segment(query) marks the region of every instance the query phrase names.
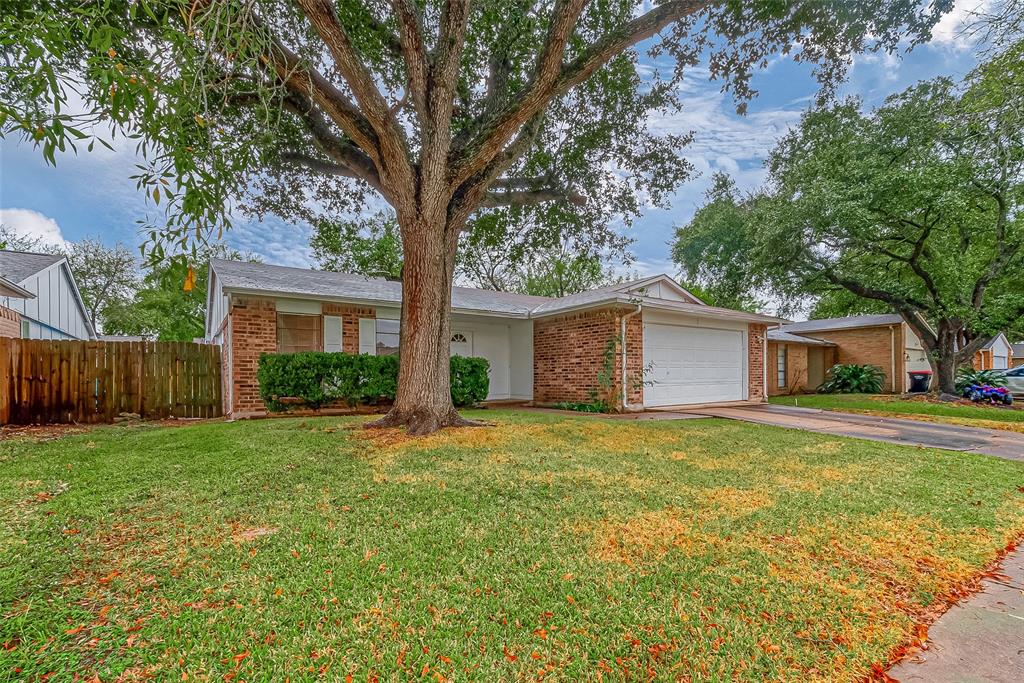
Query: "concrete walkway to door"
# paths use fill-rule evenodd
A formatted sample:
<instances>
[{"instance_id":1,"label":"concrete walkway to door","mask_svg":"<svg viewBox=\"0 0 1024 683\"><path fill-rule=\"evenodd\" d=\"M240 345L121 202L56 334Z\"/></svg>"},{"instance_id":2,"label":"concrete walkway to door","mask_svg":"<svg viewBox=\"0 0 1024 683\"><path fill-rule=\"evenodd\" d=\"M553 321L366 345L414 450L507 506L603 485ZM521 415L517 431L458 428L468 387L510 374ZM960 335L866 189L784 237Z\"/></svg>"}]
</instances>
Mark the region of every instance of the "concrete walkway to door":
<instances>
[{"instance_id":1,"label":"concrete walkway to door","mask_svg":"<svg viewBox=\"0 0 1024 683\"><path fill-rule=\"evenodd\" d=\"M927 422L903 418L889 418L768 404L747 406L707 407L692 409L694 414L753 422L816 432L909 445L987 454L1012 460L1024 461L1024 435L1006 431Z\"/></svg>"}]
</instances>

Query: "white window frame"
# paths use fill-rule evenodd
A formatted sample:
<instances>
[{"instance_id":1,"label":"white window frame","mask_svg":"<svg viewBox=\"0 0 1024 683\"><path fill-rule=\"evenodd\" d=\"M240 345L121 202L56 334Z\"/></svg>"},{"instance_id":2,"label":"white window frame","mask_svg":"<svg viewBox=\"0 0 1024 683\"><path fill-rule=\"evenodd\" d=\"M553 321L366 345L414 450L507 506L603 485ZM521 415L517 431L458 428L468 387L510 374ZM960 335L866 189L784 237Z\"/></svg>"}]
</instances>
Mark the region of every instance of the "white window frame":
<instances>
[{"instance_id":1,"label":"white window frame","mask_svg":"<svg viewBox=\"0 0 1024 683\"><path fill-rule=\"evenodd\" d=\"M20 328L21 338L25 339L29 339L31 334L31 324L29 320L22 318L20 322Z\"/></svg>"},{"instance_id":2,"label":"white window frame","mask_svg":"<svg viewBox=\"0 0 1024 683\"><path fill-rule=\"evenodd\" d=\"M786 344L780 344L777 348L776 365L777 375L776 379L778 388L786 388L787 361Z\"/></svg>"}]
</instances>

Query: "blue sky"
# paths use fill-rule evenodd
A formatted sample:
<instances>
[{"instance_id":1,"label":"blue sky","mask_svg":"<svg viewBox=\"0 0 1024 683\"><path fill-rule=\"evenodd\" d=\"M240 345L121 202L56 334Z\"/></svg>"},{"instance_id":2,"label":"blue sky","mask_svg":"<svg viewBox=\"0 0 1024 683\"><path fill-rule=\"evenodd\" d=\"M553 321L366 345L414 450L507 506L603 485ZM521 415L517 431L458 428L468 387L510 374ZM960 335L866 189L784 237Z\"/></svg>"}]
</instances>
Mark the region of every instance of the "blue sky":
<instances>
[{"instance_id":1,"label":"blue sky","mask_svg":"<svg viewBox=\"0 0 1024 683\"><path fill-rule=\"evenodd\" d=\"M763 160L777 138L796 122L818 88L807 67L780 58L755 77L754 85L760 92L745 117L736 115L731 98L720 93L720 83L709 81L703 68L692 69L683 85L683 111L651 120L654 129L676 132L694 131L694 140L685 153L700 174L678 189L669 210L648 208L627 233L636 240L632 250L638 260L630 270L643 274L675 271L667 256L674 226L686 222L700 204L712 172L723 170L734 176L742 189L753 189L763 180ZM38 149L12 139L0 140L0 222L20 232L41 236L49 242L95 237L110 245L119 241L134 247L141 241L136 222L152 211L130 178L137 162L133 144L116 144L116 153L96 145L95 152L59 155L57 168L46 166ZM933 41L901 56L858 55L842 92L859 95L870 106L922 79L943 75L961 78L976 64L976 50L961 34L962 20L984 0L958 0L956 9L936 28ZM266 262L287 265L309 265L308 227L289 224L272 217L258 223L239 221L225 238L232 246L261 255Z\"/></svg>"}]
</instances>

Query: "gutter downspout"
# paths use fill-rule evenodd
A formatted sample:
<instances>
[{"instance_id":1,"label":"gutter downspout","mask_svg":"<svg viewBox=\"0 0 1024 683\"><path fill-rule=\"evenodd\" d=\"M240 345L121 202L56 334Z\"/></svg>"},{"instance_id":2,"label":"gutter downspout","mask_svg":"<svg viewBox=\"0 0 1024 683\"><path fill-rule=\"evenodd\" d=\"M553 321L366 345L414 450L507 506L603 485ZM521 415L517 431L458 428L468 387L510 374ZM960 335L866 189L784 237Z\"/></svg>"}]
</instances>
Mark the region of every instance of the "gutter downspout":
<instances>
[{"instance_id":1,"label":"gutter downspout","mask_svg":"<svg viewBox=\"0 0 1024 683\"><path fill-rule=\"evenodd\" d=\"M620 337L622 341L622 357L621 380L621 398L623 410L629 409L627 384L628 373L627 372L627 343L626 332L628 319L642 312L642 304L636 304L636 310L624 315L620 319Z\"/></svg>"}]
</instances>

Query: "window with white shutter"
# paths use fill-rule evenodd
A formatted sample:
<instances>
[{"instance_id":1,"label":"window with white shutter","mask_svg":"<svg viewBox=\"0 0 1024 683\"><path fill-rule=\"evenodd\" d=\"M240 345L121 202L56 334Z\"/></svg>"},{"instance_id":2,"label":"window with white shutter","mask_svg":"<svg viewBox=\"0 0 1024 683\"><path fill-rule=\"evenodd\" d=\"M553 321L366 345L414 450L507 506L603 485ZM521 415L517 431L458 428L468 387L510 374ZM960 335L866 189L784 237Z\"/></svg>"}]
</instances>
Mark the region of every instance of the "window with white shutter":
<instances>
[{"instance_id":1,"label":"window with white shutter","mask_svg":"<svg viewBox=\"0 0 1024 683\"><path fill-rule=\"evenodd\" d=\"M359 354L366 354L375 355L376 347L376 320L373 318L361 318L359 321Z\"/></svg>"},{"instance_id":2,"label":"window with white shutter","mask_svg":"<svg viewBox=\"0 0 1024 683\"><path fill-rule=\"evenodd\" d=\"M342 352L342 318L339 316L323 316L323 350L326 352Z\"/></svg>"}]
</instances>

